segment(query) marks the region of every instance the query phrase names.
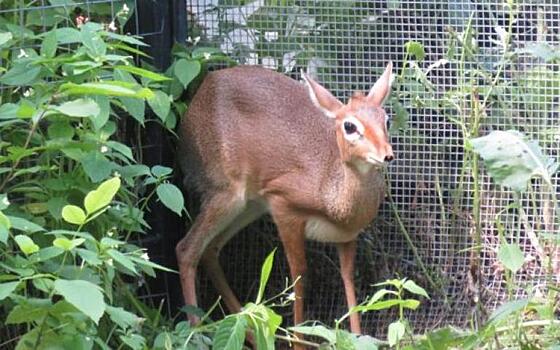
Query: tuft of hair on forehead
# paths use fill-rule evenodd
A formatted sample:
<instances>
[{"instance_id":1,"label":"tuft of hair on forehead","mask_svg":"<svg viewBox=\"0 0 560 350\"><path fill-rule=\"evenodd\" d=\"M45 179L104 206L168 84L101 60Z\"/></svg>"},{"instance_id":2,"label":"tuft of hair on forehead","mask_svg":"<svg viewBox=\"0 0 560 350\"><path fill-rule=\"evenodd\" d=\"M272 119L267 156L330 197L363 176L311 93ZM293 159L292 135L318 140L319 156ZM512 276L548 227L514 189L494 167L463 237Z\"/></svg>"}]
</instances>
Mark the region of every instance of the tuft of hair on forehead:
<instances>
[{"instance_id":1,"label":"tuft of hair on forehead","mask_svg":"<svg viewBox=\"0 0 560 350\"><path fill-rule=\"evenodd\" d=\"M360 91L355 91L352 96L349 100L348 102L348 106L352 109L358 109L368 104L367 96L362 92Z\"/></svg>"}]
</instances>

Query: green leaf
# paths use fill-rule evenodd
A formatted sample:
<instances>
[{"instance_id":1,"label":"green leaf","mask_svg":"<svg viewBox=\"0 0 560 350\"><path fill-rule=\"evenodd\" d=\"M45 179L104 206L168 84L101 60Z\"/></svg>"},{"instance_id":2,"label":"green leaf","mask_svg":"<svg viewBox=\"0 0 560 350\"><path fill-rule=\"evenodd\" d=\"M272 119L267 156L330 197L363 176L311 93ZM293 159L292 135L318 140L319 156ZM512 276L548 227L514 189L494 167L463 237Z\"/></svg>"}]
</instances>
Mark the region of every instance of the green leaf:
<instances>
[{"instance_id":1,"label":"green leaf","mask_svg":"<svg viewBox=\"0 0 560 350\"><path fill-rule=\"evenodd\" d=\"M127 71L128 72L139 76L144 77L157 82L171 80L171 79L167 77L160 74L149 71L148 70L133 66L129 65L118 65L113 67L114 69L119 70Z\"/></svg>"},{"instance_id":2,"label":"green leaf","mask_svg":"<svg viewBox=\"0 0 560 350\"><path fill-rule=\"evenodd\" d=\"M388 328L388 341L390 346L393 346L397 344L403 337L405 333L405 326L402 322L398 321L391 323Z\"/></svg>"},{"instance_id":3,"label":"green leaf","mask_svg":"<svg viewBox=\"0 0 560 350\"><path fill-rule=\"evenodd\" d=\"M91 57L95 59L104 56L107 52L107 44L103 41L101 37L97 32L86 25L84 25L80 34L80 36L82 43L87 49L88 53Z\"/></svg>"},{"instance_id":4,"label":"green leaf","mask_svg":"<svg viewBox=\"0 0 560 350\"><path fill-rule=\"evenodd\" d=\"M409 42L405 43L405 48L409 56L413 56L417 61L422 61L425 57L425 53L423 45L421 43L413 41L407 41Z\"/></svg>"},{"instance_id":5,"label":"green leaf","mask_svg":"<svg viewBox=\"0 0 560 350\"><path fill-rule=\"evenodd\" d=\"M125 330L130 327L138 325L143 320L132 313L125 310L121 307L115 307L107 305L105 310L109 316L111 320L121 328Z\"/></svg>"},{"instance_id":6,"label":"green leaf","mask_svg":"<svg viewBox=\"0 0 560 350\"><path fill-rule=\"evenodd\" d=\"M34 233L46 230L42 227L26 219L14 216L8 216L9 219L11 224L12 228L17 230L30 233Z\"/></svg>"},{"instance_id":7,"label":"green leaf","mask_svg":"<svg viewBox=\"0 0 560 350\"><path fill-rule=\"evenodd\" d=\"M0 47L1 47L13 38L13 36L11 32L0 32Z\"/></svg>"},{"instance_id":8,"label":"green leaf","mask_svg":"<svg viewBox=\"0 0 560 350\"><path fill-rule=\"evenodd\" d=\"M509 270L515 273L521 268L524 263L524 255L518 244L514 243L513 244L505 243L500 246L497 256L500 262Z\"/></svg>"},{"instance_id":9,"label":"green leaf","mask_svg":"<svg viewBox=\"0 0 560 350\"><path fill-rule=\"evenodd\" d=\"M76 238L71 240L64 237L58 237L60 238L56 238L53 242L53 246L56 247L60 248L66 251L70 251L85 242L85 238Z\"/></svg>"},{"instance_id":10,"label":"green leaf","mask_svg":"<svg viewBox=\"0 0 560 350\"><path fill-rule=\"evenodd\" d=\"M119 339L124 343L134 350L142 350L147 348L146 345L146 341L144 337L138 334L126 334L128 335L123 335L119 336Z\"/></svg>"},{"instance_id":11,"label":"green leaf","mask_svg":"<svg viewBox=\"0 0 560 350\"><path fill-rule=\"evenodd\" d=\"M146 99L149 105L157 116L164 122L166 118L170 111L171 105L171 100L169 95L160 90L156 90L153 97Z\"/></svg>"},{"instance_id":12,"label":"green leaf","mask_svg":"<svg viewBox=\"0 0 560 350\"><path fill-rule=\"evenodd\" d=\"M231 315L228 316L218 323L218 327L213 338L213 350L229 350L242 349L244 343L247 326L247 321L243 315Z\"/></svg>"},{"instance_id":13,"label":"green leaf","mask_svg":"<svg viewBox=\"0 0 560 350\"><path fill-rule=\"evenodd\" d=\"M275 250L273 250L267 257L264 262L262 266L261 271L259 287L257 297L255 303L258 304L261 302L264 295L265 288L271 273L272 268L275 254Z\"/></svg>"},{"instance_id":14,"label":"green leaf","mask_svg":"<svg viewBox=\"0 0 560 350\"><path fill-rule=\"evenodd\" d=\"M52 108L57 111L68 116L75 117L93 117L97 116L100 112L100 108L96 102L90 99L79 99L64 103L62 105Z\"/></svg>"},{"instance_id":15,"label":"green leaf","mask_svg":"<svg viewBox=\"0 0 560 350\"><path fill-rule=\"evenodd\" d=\"M77 248L76 251L81 258L87 263L90 265L94 266L98 266L102 264L102 260L100 259L99 258L97 253L93 251L81 248Z\"/></svg>"},{"instance_id":16,"label":"green leaf","mask_svg":"<svg viewBox=\"0 0 560 350\"><path fill-rule=\"evenodd\" d=\"M62 217L66 222L77 225L81 225L85 224L86 220L86 215L84 211L79 207L72 205L66 205L62 210Z\"/></svg>"},{"instance_id":17,"label":"green leaf","mask_svg":"<svg viewBox=\"0 0 560 350\"><path fill-rule=\"evenodd\" d=\"M336 349L345 350L355 350L356 348L355 346L356 336L345 330L339 329L336 332Z\"/></svg>"},{"instance_id":18,"label":"green leaf","mask_svg":"<svg viewBox=\"0 0 560 350\"><path fill-rule=\"evenodd\" d=\"M110 257L114 259L114 261L120 264L132 273L137 275L138 273L137 271L134 263L129 257L115 249L110 249L106 252Z\"/></svg>"},{"instance_id":19,"label":"green leaf","mask_svg":"<svg viewBox=\"0 0 560 350\"><path fill-rule=\"evenodd\" d=\"M523 134L512 130L507 131L493 131L489 135L473 139L469 141L475 152L479 154L483 158L486 169L491 177L499 184L510 188L517 192L521 192L525 190L530 179L534 176L539 176L548 180L556 169L555 164L553 159L543 154L537 142L526 140Z\"/></svg>"},{"instance_id":20,"label":"green leaf","mask_svg":"<svg viewBox=\"0 0 560 350\"><path fill-rule=\"evenodd\" d=\"M102 153L98 152L89 152L81 161L84 170L92 182L96 183L109 177L116 166L116 164L108 160Z\"/></svg>"},{"instance_id":21,"label":"green leaf","mask_svg":"<svg viewBox=\"0 0 560 350\"><path fill-rule=\"evenodd\" d=\"M182 211L184 207L184 199L182 193L175 185L168 183L163 183L158 186L156 190L157 195L161 202L168 208L180 216Z\"/></svg>"},{"instance_id":22,"label":"green leaf","mask_svg":"<svg viewBox=\"0 0 560 350\"><path fill-rule=\"evenodd\" d=\"M529 299L519 299L517 300L511 301L504 304L497 308L487 320L487 324L495 324L505 320L511 315L525 309L529 304Z\"/></svg>"},{"instance_id":23,"label":"green leaf","mask_svg":"<svg viewBox=\"0 0 560 350\"><path fill-rule=\"evenodd\" d=\"M172 168L156 165L157 166L153 166L151 169L152 174L157 178L161 178L171 174L173 170Z\"/></svg>"},{"instance_id":24,"label":"green leaf","mask_svg":"<svg viewBox=\"0 0 560 350\"><path fill-rule=\"evenodd\" d=\"M98 95L120 97L130 97L146 99L154 97L154 93L149 88L141 88L136 84L112 81L107 81L100 83L82 83L84 84L66 83L62 84L60 88L60 92L69 95Z\"/></svg>"},{"instance_id":25,"label":"green leaf","mask_svg":"<svg viewBox=\"0 0 560 350\"><path fill-rule=\"evenodd\" d=\"M6 319L6 324L18 324L30 322L37 322L44 318L48 312L49 308L52 304L49 299L42 299L28 298L20 304L15 306L10 312Z\"/></svg>"},{"instance_id":26,"label":"green leaf","mask_svg":"<svg viewBox=\"0 0 560 350\"><path fill-rule=\"evenodd\" d=\"M125 110L136 120L143 125L145 120L145 101L141 99L134 98L128 97L121 97L120 100L123 105Z\"/></svg>"},{"instance_id":27,"label":"green leaf","mask_svg":"<svg viewBox=\"0 0 560 350\"><path fill-rule=\"evenodd\" d=\"M110 117L111 112L110 99L106 96L96 96L92 99L98 104L100 111L97 115L90 116L90 120L91 120L96 131L98 131L107 124Z\"/></svg>"},{"instance_id":28,"label":"green leaf","mask_svg":"<svg viewBox=\"0 0 560 350\"><path fill-rule=\"evenodd\" d=\"M10 103L5 103L7 104L2 104L0 107L0 120L4 120L13 119L17 118L17 113L20 107L16 104Z\"/></svg>"},{"instance_id":29,"label":"green leaf","mask_svg":"<svg viewBox=\"0 0 560 350\"><path fill-rule=\"evenodd\" d=\"M201 69L201 65L198 61L194 60L179 59L175 64L173 72L175 76L176 76L183 86L185 89L193 79L194 80L200 73Z\"/></svg>"},{"instance_id":30,"label":"green leaf","mask_svg":"<svg viewBox=\"0 0 560 350\"><path fill-rule=\"evenodd\" d=\"M320 325L314 326L298 326L290 327L289 329L294 332L304 334L302 335L314 336L322 338L326 340L329 344L334 345L336 342L336 335L335 331L324 326Z\"/></svg>"},{"instance_id":31,"label":"green leaf","mask_svg":"<svg viewBox=\"0 0 560 350\"><path fill-rule=\"evenodd\" d=\"M18 235L14 237L14 239L20 249L25 255L29 255L39 251L39 246L36 244L34 242L29 236L23 235Z\"/></svg>"},{"instance_id":32,"label":"green leaf","mask_svg":"<svg viewBox=\"0 0 560 350\"><path fill-rule=\"evenodd\" d=\"M0 242L6 244L9 236L9 229L11 228L11 224L9 219L6 215L1 212L0 213Z\"/></svg>"},{"instance_id":33,"label":"green leaf","mask_svg":"<svg viewBox=\"0 0 560 350\"><path fill-rule=\"evenodd\" d=\"M121 185L120 177L115 177L108 180L99 185L97 189L92 191L87 194L84 200L84 206L88 215L95 213L95 212L104 208L109 205L118 191Z\"/></svg>"},{"instance_id":34,"label":"green leaf","mask_svg":"<svg viewBox=\"0 0 560 350\"><path fill-rule=\"evenodd\" d=\"M0 83L13 86L22 86L27 85L33 82L38 76L41 70L41 67L31 65L29 61L23 63L18 63L13 66L10 70L0 77Z\"/></svg>"},{"instance_id":35,"label":"green leaf","mask_svg":"<svg viewBox=\"0 0 560 350\"><path fill-rule=\"evenodd\" d=\"M81 41L80 36L80 32L77 30L73 28L69 27L62 27L64 28L59 28L55 29L56 35L57 40L59 44L64 45L76 43L78 43Z\"/></svg>"},{"instance_id":36,"label":"green leaf","mask_svg":"<svg viewBox=\"0 0 560 350\"><path fill-rule=\"evenodd\" d=\"M48 58L52 58L55 56L57 48L57 34L56 30L51 30L44 36L40 51L41 55Z\"/></svg>"},{"instance_id":37,"label":"green leaf","mask_svg":"<svg viewBox=\"0 0 560 350\"><path fill-rule=\"evenodd\" d=\"M92 283L84 280L71 280L57 279L54 284L54 288L56 293L63 296L65 300L82 312L97 324L99 321L105 310L105 303L99 287Z\"/></svg>"},{"instance_id":38,"label":"green leaf","mask_svg":"<svg viewBox=\"0 0 560 350\"><path fill-rule=\"evenodd\" d=\"M403 288L414 294L420 295L425 297L429 299L430 298L425 289L419 286L412 280L408 280L403 284Z\"/></svg>"},{"instance_id":39,"label":"green leaf","mask_svg":"<svg viewBox=\"0 0 560 350\"><path fill-rule=\"evenodd\" d=\"M18 286L20 282L16 281L17 282L0 283L0 301L4 299L10 295Z\"/></svg>"}]
</instances>

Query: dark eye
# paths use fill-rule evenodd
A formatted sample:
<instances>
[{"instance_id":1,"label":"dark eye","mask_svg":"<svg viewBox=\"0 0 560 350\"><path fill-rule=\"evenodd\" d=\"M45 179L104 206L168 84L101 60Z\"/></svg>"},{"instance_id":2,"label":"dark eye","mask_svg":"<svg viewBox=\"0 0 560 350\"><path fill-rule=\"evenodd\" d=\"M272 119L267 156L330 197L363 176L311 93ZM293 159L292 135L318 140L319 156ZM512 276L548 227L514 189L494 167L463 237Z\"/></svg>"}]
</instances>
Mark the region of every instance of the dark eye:
<instances>
[{"instance_id":1,"label":"dark eye","mask_svg":"<svg viewBox=\"0 0 560 350\"><path fill-rule=\"evenodd\" d=\"M345 123L344 121L344 129L347 134L352 134L358 131L356 125L351 122L346 121Z\"/></svg>"},{"instance_id":2,"label":"dark eye","mask_svg":"<svg viewBox=\"0 0 560 350\"><path fill-rule=\"evenodd\" d=\"M387 119L386 124L386 130L389 130L391 127L391 120L389 119Z\"/></svg>"}]
</instances>

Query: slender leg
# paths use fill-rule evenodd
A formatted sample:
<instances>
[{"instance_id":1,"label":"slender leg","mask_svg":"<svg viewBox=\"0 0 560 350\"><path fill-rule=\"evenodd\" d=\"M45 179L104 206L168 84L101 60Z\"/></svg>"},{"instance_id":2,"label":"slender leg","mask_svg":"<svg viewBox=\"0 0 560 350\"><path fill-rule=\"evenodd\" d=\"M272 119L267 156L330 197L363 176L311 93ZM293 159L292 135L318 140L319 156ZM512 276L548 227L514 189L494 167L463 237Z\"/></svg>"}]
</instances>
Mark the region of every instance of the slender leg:
<instances>
[{"instance_id":1,"label":"slender leg","mask_svg":"<svg viewBox=\"0 0 560 350\"><path fill-rule=\"evenodd\" d=\"M237 216L224 232L215 238L202 256L202 262L206 271L214 286L223 299L228 309L231 313L235 313L241 311L241 305L235 294L229 285L223 270L219 262L219 255L222 248L237 233L252 222L264 214L265 210L259 204L249 203L243 212Z\"/></svg>"},{"instance_id":2,"label":"slender leg","mask_svg":"<svg viewBox=\"0 0 560 350\"><path fill-rule=\"evenodd\" d=\"M244 205L241 201L235 199L236 197L228 193L220 193L210 198L204 205L201 212L197 217L193 225L186 236L176 245L176 253L178 261L181 282L185 304L190 305L197 306L196 289L195 283L198 264L203 253L207 247L232 221L243 209ZM192 323L196 323L200 320L194 315L189 315L189 319Z\"/></svg>"},{"instance_id":3,"label":"slender leg","mask_svg":"<svg viewBox=\"0 0 560 350\"><path fill-rule=\"evenodd\" d=\"M274 220L278 228L279 235L283 245L285 253L289 266L292 281L298 280L294 287L295 298L294 307L294 326L304 322L304 275L307 269L305 253L305 221L282 208L277 206L272 206L271 211ZM305 349L299 345L295 345L293 349L302 350ZM303 335L296 334L300 339Z\"/></svg>"},{"instance_id":4,"label":"slender leg","mask_svg":"<svg viewBox=\"0 0 560 350\"><path fill-rule=\"evenodd\" d=\"M348 307L349 309L356 306L356 300L354 284L354 266L356 251L356 241L352 241L350 242L337 244L340 263L341 274L345 290ZM353 333L359 334L361 333L360 324L360 317L358 313L355 313L350 316L350 328Z\"/></svg>"}]
</instances>

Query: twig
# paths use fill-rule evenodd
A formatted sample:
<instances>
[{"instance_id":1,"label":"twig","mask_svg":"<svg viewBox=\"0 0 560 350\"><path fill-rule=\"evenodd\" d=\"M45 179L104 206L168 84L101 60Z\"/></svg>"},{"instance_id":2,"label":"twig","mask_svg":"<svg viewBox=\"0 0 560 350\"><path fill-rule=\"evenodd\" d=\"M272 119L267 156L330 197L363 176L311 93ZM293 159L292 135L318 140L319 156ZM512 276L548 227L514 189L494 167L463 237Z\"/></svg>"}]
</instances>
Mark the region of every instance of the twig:
<instances>
[{"instance_id":1,"label":"twig","mask_svg":"<svg viewBox=\"0 0 560 350\"><path fill-rule=\"evenodd\" d=\"M320 348L320 344L315 343L290 337L289 336L275 335L275 338L289 343L293 343L302 345L318 349Z\"/></svg>"}]
</instances>

